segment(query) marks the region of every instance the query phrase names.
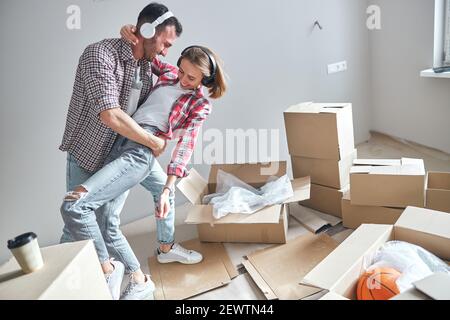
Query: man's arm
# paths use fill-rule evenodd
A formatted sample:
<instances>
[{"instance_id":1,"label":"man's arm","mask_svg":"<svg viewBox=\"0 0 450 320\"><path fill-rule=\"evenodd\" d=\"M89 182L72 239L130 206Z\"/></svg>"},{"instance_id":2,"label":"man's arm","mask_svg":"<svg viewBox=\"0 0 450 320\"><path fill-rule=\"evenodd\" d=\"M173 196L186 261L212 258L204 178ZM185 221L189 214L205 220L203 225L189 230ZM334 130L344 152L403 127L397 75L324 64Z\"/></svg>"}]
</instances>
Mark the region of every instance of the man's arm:
<instances>
[{"instance_id":1,"label":"man's arm","mask_svg":"<svg viewBox=\"0 0 450 320\"><path fill-rule=\"evenodd\" d=\"M140 144L144 145L153 150L155 156L159 156L164 150L166 143L164 139L157 137L150 133L149 133L136 123L131 117L118 107L102 111L100 114L100 118L102 123L117 133L127 138Z\"/></svg>"},{"instance_id":2,"label":"man's arm","mask_svg":"<svg viewBox=\"0 0 450 320\"><path fill-rule=\"evenodd\" d=\"M120 108L119 102L120 92L119 88L121 87L117 82L114 74L115 64L115 60L109 49L96 44L88 47L85 51L82 58L82 75L84 82L87 95L93 105L95 106L92 115L98 116L102 123L117 133L129 139L146 146L152 149L157 157L162 152L166 141L147 132L141 127L127 114Z\"/></svg>"}]
</instances>

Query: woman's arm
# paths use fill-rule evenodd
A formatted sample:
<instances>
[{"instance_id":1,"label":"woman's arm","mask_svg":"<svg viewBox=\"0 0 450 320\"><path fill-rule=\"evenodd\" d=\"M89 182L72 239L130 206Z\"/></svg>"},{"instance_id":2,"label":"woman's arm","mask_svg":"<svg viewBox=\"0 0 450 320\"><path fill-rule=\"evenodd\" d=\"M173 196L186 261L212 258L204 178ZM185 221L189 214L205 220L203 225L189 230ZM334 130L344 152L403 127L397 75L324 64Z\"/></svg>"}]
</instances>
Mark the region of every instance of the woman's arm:
<instances>
[{"instance_id":1,"label":"woman's arm","mask_svg":"<svg viewBox=\"0 0 450 320\"><path fill-rule=\"evenodd\" d=\"M173 175L169 175L167 178L166 183L160 196L159 205L157 208L156 213L156 218L163 219L167 216L170 210L170 204L169 199L171 195L171 192L174 192L175 188L175 183L178 177Z\"/></svg>"},{"instance_id":2,"label":"woman's arm","mask_svg":"<svg viewBox=\"0 0 450 320\"><path fill-rule=\"evenodd\" d=\"M134 45L136 45L139 43L139 39L137 38L135 34L136 32L136 28L135 26L131 24L129 24L122 26L122 28L120 30L120 34L123 39L130 43Z\"/></svg>"},{"instance_id":3,"label":"woman's arm","mask_svg":"<svg viewBox=\"0 0 450 320\"><path fill-rule=\"evenodd\" d=\"M169 203L170 192L174 190L174 185L177 179L185 177L187 175L186 164L189 162L195 146L199 131L209 114L210 114L211 108L206 99L203 99L194 109L187 121L183 126L184 132L181 134L176 147L172 155L172 158L168 166L167 172L168 176L165 186L160 197L159 205L156 211L156 217L161 219L166 217L170 209L170 201Z\"/></svg>"}]
</instances>

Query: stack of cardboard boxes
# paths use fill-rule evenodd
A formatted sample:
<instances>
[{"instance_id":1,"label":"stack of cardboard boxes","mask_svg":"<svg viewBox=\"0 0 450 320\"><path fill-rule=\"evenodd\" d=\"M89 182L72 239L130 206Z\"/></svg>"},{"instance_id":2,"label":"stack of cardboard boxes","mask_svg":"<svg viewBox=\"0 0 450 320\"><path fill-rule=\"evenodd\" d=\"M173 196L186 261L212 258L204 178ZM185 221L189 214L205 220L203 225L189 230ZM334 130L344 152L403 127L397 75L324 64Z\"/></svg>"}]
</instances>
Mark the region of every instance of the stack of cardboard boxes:
<instances>
[{"instance_id":1,"label":"stack of cardboard boxes","mask_svg":"<svg viewBox=\"0 0 450 320\"><path fill-rule=\"evenodd\" d=\"M354 161L354 165L351 169L350 176L350 192L346 193L342 201L343 224L346 227L354 229L364 223L387 224L394 224L407 206L424 207L425 203L425 171L424 164L422 159L413 159L404 158L400 159L358 159Z\"/></svg>"},{"instance_id":2,"label":"stack of cardboard boxes","mask_svg":"<svg viewBox=\"0 0 450 320\"><path fill-rule=\"evenodd\" d=\"M291 157L294 178L311 176L311 190L310 199L300 204L342 218L341 207L341 200L345 192L349 187L349 171L357 154L354 144L354 139L352 113L352 105L348 103L303 103L291 107L284 112L284 117L288 146Z\"/></svg>"}]
</instances>

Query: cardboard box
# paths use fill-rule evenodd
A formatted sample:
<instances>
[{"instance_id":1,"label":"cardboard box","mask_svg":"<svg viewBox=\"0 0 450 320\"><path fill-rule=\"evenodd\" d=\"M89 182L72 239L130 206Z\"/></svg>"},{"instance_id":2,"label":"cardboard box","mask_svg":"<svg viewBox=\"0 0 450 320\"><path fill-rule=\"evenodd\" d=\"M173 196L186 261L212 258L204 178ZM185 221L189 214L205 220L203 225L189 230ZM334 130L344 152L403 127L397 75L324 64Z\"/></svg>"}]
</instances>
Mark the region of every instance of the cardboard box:
<instances>
[{"instance_id":1,"label":"cardboard box","mask_svg":"<svg viewBox=\"0 0 450 320\"><path fill-rule=\"evenodd\" d=\"M448 212L450 213L450 172L428 172L427 176L426 199L426 207L430 209L441 211Z\"/></svg>"},{"instance_id":2,"label":"cardboard box","mask_svg":"<svg viewBox=\"0 0 450 320\"><path fill-rule=\"evenodd\" d=\"M345 192L341 202L342 212L343 226L347 228L356 229L362 224L394 224L405 210L402 208L378 207L376 206L365 206L353 205L351 204L350 193L349 191Z\"/></svg>"},{"instance_id":3,"label":"cardboard box","mask_svg":"<svg viewBox=\"0 0 450 320\"><path fill-rule=\"evenodd\" d=\"M239 164L211 165L208 183L193 169L191 170L189 176L181 180L177 187L190 201L194 205L188 214L185 222L189 224L198 224L199 240L207 242L233 242L256 243L286 243L287 228L288 224L287 215L288 211L287 204L300 201L309 198L310 188L310 177L296 179L292 181L294 196L280 205L268 206L253 214L230 214L218 220L212 216L213 207L209 205L202 205L201 201L206 194L215 192L217 171L220 169L237 177L243 181L257 188L265 184L270 175L281 177L286 174L286 161L274 162L266 165L260 163L254 164ZM268 168L276 168L275 172Z\"/></svg>"},{"instance_id":4,"label":"cardboard box","mask_svg":"<svg viewBox=\"0 0 450 320\"><path fill-rule=\"evenodd\" d=\"M391 300L450 300L450 275L445 273L437 273L414 283L413 282L414 287L390 299Z\"/></svg>"},{"instance_id":5,"label":"cardboard box","mask_svg":"<svg viewBox=\"0 0 450 320\"><path fill-rule=\"evenodd\" d=\"M289 153L294 156L312 158L341 160L346 156L352 153L355 148L354 143L354 139L352 113L352 105L349 103L302 103L291 107L284 112L284 117Z\"/></svg>"},{"instance_id":6,"label":"cardboard box","mask_svg":"<svg viewBox=\"0 0 450 320\"><path fill-rule=\"evenodd\" d=\"M354 205L375 206L382 206L404 208L408 206L424 207L425 179L425 173L424 164L422 159L415 159L403 158L399 160L375 159L358 159L354 161L354 165L351 169L350 178L351 203Z\"/></svg>"},{"instance_id":7,"label":"cardboard box","mask_svg":"<svg viewBox=\"0 0 450 320\"><path fill-rule=\"evenodd\" d=\"M353 161L357 158L357 150L355 149L351 154L347 155L342 159L338 161L334 160L310 158L291 156L293 174L294 178L310 176L312 183L334 188L339 189L346 187L349 183L349 178L350 170L353 165Z\"/></svg>"},{"instance_id":8,"label":"cardboard box","mask_svg":"<svg viewBox=\"0 0 450 320\"><path fill-rule=\"evenodd\" d=\"M316 288L308 286L301 285L297 282L309 271L337 247L337 243L327 235L323 234L319 235L306 234L288 242L286 245L275 246L258 251L247 256L247 260L243 260L243 265L258 286L269 300L278 299L287 300L302 299L321 291Z\"/></svg>"},{"instance_id":9,"label":"cardboard box","mask_svg":"<svg viewBox=\"0 0 450 320\"><path fill-rule=\"evenodd\" d=\"M347 186L343 189L339 190L315 184L311 184L310 199L299 203L302 205L337 217L342 218L341 200L344 193L348 190L349 186Z\"/></svg>"},{"instance_id":10,"label":"cardboard box","mask_svg":"<svg viewBox=\"0 0 450 320\"><path fill-rule=\"evenodd\" d=\"M327 290L350 299L356 299L356 285L366 266L370 265L370 257L387 241L396 240L408 242L422 247L445 261L450 260L450 217L447 213L414 207L407 207L395 225L363 224L355 231L336 249L304 277L301 283Z\"/></svg>"},{"instance_id":11,"label":"cardboard box","mask_svg":"<svg viewBox=\"0 0 450 320\"><path fill-rule=\"evenodd\" d=\"M83 241L61 244L53 246L41 248L41 251L44 263L44 267L32 273L26 274L23 273L15 258L12 258L6 263L0 267L0 299L29 300L89 300L93 299L98 300L111 300L112 298L104 277L92 240Z\"/></svg>"},{"instance_id":12,"label":"cardboard box","mask_svg":"<svg viewBox=\"0 0 450 320\"><path fill-rule=\"evenodd\" d=\"M219 243L201 243L198 239L194 239L181 243L185 247L200 252L203 256L203 261L197 264L187 265L178 263L164 264L160 264L154 256L148 259L149 267L155 285L154 300L175 300L186 299L191 297L225 285L231 282L232 279L238 276L238 272L232 263L223 245Z\"/></svg>"}]
</instances>

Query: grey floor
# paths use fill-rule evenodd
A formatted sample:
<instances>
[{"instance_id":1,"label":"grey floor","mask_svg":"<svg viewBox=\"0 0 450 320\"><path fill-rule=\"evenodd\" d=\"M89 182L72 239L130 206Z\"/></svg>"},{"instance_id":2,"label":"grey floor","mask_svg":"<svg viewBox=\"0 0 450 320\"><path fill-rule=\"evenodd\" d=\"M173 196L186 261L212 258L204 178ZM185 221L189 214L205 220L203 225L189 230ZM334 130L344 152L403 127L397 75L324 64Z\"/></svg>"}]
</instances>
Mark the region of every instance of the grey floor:
<instances>
[{"instance_id":1,"label":"grey floor","mask_svg":"<svg viewBox=\"0 0 450 320\"><path fill-rule=\"evenodd\" d=\"M442 152L405 141L389 137L385 135L373 132L370 140L357 146L358 152L358 158L396 158L407 157L424 159L426 171L441 171L450 172L450 155ZM241 266L242 257L255 251L270 246L263 244L224 244L231 259L236 266L240 274L227 285L191 298L192 299L203 299L228 300L232 299L243 300L264 300L265 298L253 281ZM157 245L154 218L148 217L129 224L122 227L122 231L128 239L140 262L144 272L149 273L147 262L148 257L153 256ZM197 236L196 226L183 224L189 207L189 203L177 208L176 227L176 239L180 242L198 237ZM325 231L338 242L342 242L353 231L344 227L340 224ZM288 238L292 239L308 232L305 228L294 219L289 218Z\"/></svg>"}]
</instances>

